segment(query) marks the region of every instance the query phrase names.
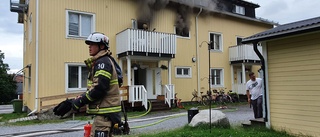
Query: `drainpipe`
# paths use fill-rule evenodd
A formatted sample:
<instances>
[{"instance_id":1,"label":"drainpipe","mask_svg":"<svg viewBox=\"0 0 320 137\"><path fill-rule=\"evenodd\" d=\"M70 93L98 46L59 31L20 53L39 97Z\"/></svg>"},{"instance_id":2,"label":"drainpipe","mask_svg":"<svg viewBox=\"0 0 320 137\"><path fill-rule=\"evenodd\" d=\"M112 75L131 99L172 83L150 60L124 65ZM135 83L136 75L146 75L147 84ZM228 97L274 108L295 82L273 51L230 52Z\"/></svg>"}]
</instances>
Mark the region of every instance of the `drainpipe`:
<instances>
[{"instance_id":1,"label":"drainpipe","mask_svg":"<svg viewBox=\"0 0 320 137\"><path fill-rule=\"evenodd\" d=\"M39 44L38 40L39 36L38 31L39 33L39 0L36 0L36 33L35 31L36 35L35 41L36 43L36 49L35 53L36 51L35 60L36 58L35 65L35 109L31 112L28 114L28 116L33 114L33 113L37 112L38 108L38 93L39 95L38 90L38 72L39 64L38 66L39 58Z\"/></svg>"},{"instance_id":2,"label":"drainpipe","mask_svg":"<svg viewBox=\"0 0 320 137\"><path fill-rule=\"evenodd\" d=\"M198 40L198 17L202 11L202 7L201 7L199 12L195 18L196 34L196 49L197 65L197 90L199 95L200 93L200 70L199 55L199 51L198 47L199 49Z\"/></svg>"},{"instance_id":3,"label":"drainpipe","mask_svg":"<svg viewBox=\"0 0 320 137\"><path fill-rule=\"evenodd\" d=\"M264 93L265 107L264 105L265 109L265 122L268 122L268 117L267 102L267 97L266 82L266 76L265 65L265 61L263 56L259 51L257 46L258 42L256 41L254 42L253 43L253 47L255 52L258 56L261 61L261 66L262 64L261 68L263 72L263 79Z\"/></svg>"}]
</instances>

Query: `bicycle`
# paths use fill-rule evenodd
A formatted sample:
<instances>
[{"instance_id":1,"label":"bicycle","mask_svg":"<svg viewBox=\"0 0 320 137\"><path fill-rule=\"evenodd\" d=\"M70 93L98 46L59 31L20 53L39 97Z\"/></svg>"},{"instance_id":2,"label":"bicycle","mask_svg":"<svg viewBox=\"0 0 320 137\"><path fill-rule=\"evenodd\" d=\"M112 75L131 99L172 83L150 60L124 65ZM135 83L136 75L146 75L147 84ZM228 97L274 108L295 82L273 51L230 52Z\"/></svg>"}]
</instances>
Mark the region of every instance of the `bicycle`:
<instances>
[{"instance_id":1,"label":"bicycle","mask_svg":"<svg viewBox=\"0 0 320 137\"><path fill-rule=\"evenodd\" d=\"M192 96L191 103L193 104L197 104L208 105L209 103L209 97L208 99L207 95L203 95L202 96L203 92L199 92L201 93L201 97L199 96L198 95L196 90L194 88L194 91L192 92L193 98Z\"/></svg>"},{"instance_id":2,"label":"bicycle","mask_svg":"<svg viewBox=\"0 0 320 137\"><path fill-rule=\"evenodd\" d=\"M217 96L215 100L215 102L219 103L220 104L233 103L233 99L232 98L229 94L229 92L225 93L224 88L220 88L218 92L215 88L213 91L213 92L217 94Z\"/></svg>"}]
</instances>

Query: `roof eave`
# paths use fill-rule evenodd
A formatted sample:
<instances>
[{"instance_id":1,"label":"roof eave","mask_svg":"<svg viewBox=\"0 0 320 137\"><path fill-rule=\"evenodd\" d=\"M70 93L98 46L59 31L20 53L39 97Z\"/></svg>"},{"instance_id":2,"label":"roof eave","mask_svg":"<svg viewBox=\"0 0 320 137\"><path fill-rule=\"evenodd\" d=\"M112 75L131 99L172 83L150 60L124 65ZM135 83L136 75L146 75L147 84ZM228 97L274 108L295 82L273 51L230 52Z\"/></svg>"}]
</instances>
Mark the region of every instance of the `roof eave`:
<instances>
[{"instance_id":1,"label":"roof eave","mask_svg":"<svg viewBox=\"0 0 320 137\"><path fill-rule=\"evenodd\" d=\"M243 44L247 44L256 42L260 42L274 39L279 38L291 36L300 34L305 33L313 32L315 31L319 31L320 29L320 24L316 25L318 26L314 26L306 28L297 29L290 31L279 33L272 34L264 36L253 38L244 39L242 42Z\"/></svg>"}]
</instances>

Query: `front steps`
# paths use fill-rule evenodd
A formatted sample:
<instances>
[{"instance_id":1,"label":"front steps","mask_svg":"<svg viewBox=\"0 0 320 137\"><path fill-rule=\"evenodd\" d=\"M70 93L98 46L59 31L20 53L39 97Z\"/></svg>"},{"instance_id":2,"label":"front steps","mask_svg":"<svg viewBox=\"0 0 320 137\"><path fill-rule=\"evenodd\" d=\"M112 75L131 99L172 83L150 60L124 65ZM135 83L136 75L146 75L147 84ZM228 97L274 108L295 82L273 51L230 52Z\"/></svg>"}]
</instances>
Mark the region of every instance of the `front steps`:
<instances>
[{"instance_id":1,"label":"front steps","mask_svg":"<svg viewBox=\"0 0 320 137\"><path fill-rule=\"evenodd\" d=\"M166 104L164 100L150 99L149 100L151 103L151 112L154 111L169 110L171 109L168 104ZM122 102L124 102L124 104L126 111L146 111L144 107L141 102L136 102L135 101L134 106L133 108L131 102L130 104L127 100ZM172 106L172 107L176 104L171 104ZM148 107L150 107L149 105L148 103Z\"/></svg>"},{"instance_id":2,"label":"front steps","mask_svg":"<svg viewBox=\"0 0 320 137\"><path fill-rule=\"evenodd\" d=\"M242 126L245 127L265 127L265 122L264 118L258 118L256 119L251 119L250 121L242 123Z\"/></svg>"}]
</instances>

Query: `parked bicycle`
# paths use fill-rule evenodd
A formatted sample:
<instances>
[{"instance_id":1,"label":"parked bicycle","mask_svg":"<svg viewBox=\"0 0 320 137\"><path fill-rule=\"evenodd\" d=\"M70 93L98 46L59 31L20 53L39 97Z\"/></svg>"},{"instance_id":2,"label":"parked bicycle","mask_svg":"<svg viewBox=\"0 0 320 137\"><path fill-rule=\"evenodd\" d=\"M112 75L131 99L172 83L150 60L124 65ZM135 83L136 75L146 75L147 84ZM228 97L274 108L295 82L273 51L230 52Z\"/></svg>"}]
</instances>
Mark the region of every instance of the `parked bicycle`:
<instances>
[{"instance_id":1,"label":"parked bicycle","mask_svg":"<svg viewBox=\"0 0 320 137\"><path fill-rule=\"evenodd\" d=\"M198 93L194 88L194 91L192 93L193 96L191 100L191 103L194 104L209 105L209 101L210 101L208 97L208 95L203 95L202 96L203 92L199 92L202 94L199 96L198 97Z\"/></svg>"},{"instance_id":2,"label":"parked bicycle","mask_svg":"<svg viewBox=\"0 0 320 137\"><path fill-rule=\"evenodd\" d=\"M228 92L223 91L227 88L220 88L219 91L216 89L212 90L214 91L212 92L216 94L215 102L222 105L223 104L230 103L234 102L233 101L232 97L229 95L229 92L233 92L231 90Z\"/></svg>"}]
</instances>

